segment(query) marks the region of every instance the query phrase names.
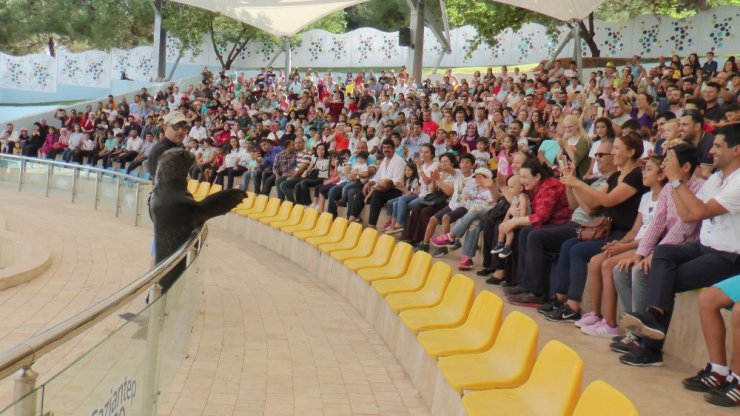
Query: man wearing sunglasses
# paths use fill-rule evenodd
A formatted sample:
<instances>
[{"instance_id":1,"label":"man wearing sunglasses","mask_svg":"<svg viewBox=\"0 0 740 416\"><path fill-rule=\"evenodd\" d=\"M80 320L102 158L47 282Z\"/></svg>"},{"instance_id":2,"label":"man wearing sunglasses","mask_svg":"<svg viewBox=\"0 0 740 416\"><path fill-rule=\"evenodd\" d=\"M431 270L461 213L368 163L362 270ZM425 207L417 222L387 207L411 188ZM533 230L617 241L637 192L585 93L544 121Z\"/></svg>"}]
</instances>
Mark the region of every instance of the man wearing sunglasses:
<instances>
[{"instance_id":1,"label":"man wearing sunglasses","mask_svg":"<svg viewBox=\"0 0 740 416\"><path fill-rule=\"evenodd\" d=\"M164 131L165 138L157 142L152 148L149 157L149 171L153 182L156 177L156 170L159 157L167 150L181 146L189 131L190 121L186 118L184 114L179 111L172 111L164 117L165 133Z\"/></svg>"}]
</instances>

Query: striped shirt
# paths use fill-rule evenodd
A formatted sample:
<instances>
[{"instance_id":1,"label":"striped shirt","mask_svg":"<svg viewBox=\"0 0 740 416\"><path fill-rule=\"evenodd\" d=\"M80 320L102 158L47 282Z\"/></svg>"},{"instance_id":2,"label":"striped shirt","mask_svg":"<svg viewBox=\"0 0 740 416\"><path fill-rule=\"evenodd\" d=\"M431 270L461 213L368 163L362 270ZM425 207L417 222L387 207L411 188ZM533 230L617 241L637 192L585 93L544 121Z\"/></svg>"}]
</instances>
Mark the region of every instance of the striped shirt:
<instances>
[{"instance_id":1,"label":"striped shirt","mask_svg":"<svg viewBox=\"0 0 740 416\"><path fill-rule=\"evenodd\" d=\"M640 239L636 254L646 257L652 252L657 245L674 245L698 241L701 221L687 222L681 221L672 195L672 187L668 184L662 190L658 197L657 208L652 220L643 237ZM687 184L692 193L696 194L705 182L693 175Z\"/></svg>"}]
</instances>

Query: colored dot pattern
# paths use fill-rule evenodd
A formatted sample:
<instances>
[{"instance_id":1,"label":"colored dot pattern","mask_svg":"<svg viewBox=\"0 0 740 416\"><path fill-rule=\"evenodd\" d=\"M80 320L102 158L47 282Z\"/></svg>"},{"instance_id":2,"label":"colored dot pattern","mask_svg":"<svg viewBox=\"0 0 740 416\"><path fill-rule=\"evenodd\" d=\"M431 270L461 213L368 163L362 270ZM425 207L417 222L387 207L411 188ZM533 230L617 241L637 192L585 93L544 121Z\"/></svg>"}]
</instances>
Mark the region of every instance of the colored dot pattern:
<instances>
[{"instance_id":1,"label":"colored dot pattern","mask_svg":"<svg viewBox=\"0 0 740 416\"><path fill-rule=\"evenodd\" d=\"M90 86L104 88L109 85L108 81L110 77L109 71L110 65L107 58L109 56L104 52L94 51L90 51L82 53L73 53L65 51L59 54L58 82L61 84Z\"/></svg>"},{"instance_id":2,"label":"colored dot pattern","mask_svg":"<svg viewBox=\"0 0 740 416\"><path fill-rule=\"evenodd\" d=\"M517 62L520 63L529 60L530 55L534 48L534 33L516 33L519 39L515 46L516 50L515 51L517 55Z\"/></svg>"},{"instance_id":3,"label":"colored dot pattern","mask_svg":"<svg viewBox=\"0 0 740 416\"><path fill-rule=\"evenodd\" d=\"M626 26L620 27L605 26L601 31L604 35L605 38L603 42L600 46L602 53L607 56L617 56L625 47L623 39Z\"/></svg>"},{"instance_id":4,"label":"colored dot pattern","mask_svg":"<svg viewBox=\"0 0 740 416\"><path fill-rule=\"evenodd\" d=\"M673 46L673 52L675 53L688 52L694 44L694 40L691 34L693 30L693 21L686 19L671 22L671 25L673 32L669 39Z\"/></svg>"},{"instance_id":5,"label":"colored dot pattern","mask_svg":"<svg viewBox=\"0 0 740 416\"><path fill-rule=\"evenodd\" d=\"M732 29L733 20L737 22L737 19L733 19L740 16L740 12L733 16L728 16L721 19L716 13L712 13L712 27L709 36L712 46L712 50L722 49L727 41L735 38L735 33Z\"/></svg>"},{"instance_id":6,"label":"colored dot pattern","mask_svg":"<svg viewBox=\"0 0 740 416\"><path fill-rule=\"evenodd\" d=\"M641 48L641 52L640 55L654 52L660 45L659 38L660 28L660 24L649 24L643 20L641 22L639 35L637 41Z\"/></svg>"}]
</instances>

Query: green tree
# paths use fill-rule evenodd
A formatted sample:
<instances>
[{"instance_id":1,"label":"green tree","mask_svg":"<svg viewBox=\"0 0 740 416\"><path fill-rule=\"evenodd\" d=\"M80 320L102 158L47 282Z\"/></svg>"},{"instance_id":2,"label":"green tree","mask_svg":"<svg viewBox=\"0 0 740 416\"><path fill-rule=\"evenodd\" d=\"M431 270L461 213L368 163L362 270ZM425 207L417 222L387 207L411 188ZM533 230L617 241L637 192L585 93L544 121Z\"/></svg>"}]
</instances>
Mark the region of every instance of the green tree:
<instances>
[{"instance_id":1,"label":"green tree","mask_svg":"<svg viewBox=\"0 0 740 416\"><path fill-rule=\"evenodd\" d=\"M409 23L410 10L405 0L372 0L372 1L353 6L346 9L346 13L347 29L352 30L363 27L371 27L383 31L395 31L401 27L407 27Z\"/></svg>"},{"instance_id":2,"label":"green tree","mask_svg":"<svg viewBox=\"0 0 740 416\"><path fill-rule=\"evenodd\" d=\"M0 4L0 20L6 24L0 25L0 50L16 54L24 54L37 52L45 45L53 45L55 41L60 41L73 50L98 49L107 50L114 47L129 48L152 42L153 11L147 0L112 1L106 0L2 0Z\"/></svg>"}]
</instances>

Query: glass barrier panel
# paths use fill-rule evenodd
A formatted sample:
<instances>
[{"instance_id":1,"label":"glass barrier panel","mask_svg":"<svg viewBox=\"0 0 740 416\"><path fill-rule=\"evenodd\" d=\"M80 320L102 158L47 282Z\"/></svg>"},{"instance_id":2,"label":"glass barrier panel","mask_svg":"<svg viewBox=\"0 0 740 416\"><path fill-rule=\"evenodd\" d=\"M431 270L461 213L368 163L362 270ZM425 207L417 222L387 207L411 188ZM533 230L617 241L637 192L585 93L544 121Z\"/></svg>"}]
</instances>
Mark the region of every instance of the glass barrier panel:
<instances>
[{"instance_id":1,"label":"glass barrier panel","mask_svg":"<svg viewBox=\"0 0 740 416\"><path fill-rule=\"evenodd\" d=\"M165 305L165 319L161 328L159 340L159 381L160 403L175 403L178 394L182 389L190 368L184 363L191 345L191 336L198 312L202 309L201 281L202 275L198 269L199 260L196 258L187 269L170 288L166 294Z\"/></svg>"},{"instance_id":2,"label":"glass barrier panel","mask_svg":"<svg viewBox=\"0 0 740 416\"><path fill-rule=\"evenodd\" d=\"M0 411L0 416L16 416L23 413L22 410L26 411L30 414L34 415L41 415L43 396L43 386L38 388Z\"/></svg>"},{"instance_id":3,"label":"glass barrier panel","mask_svg":"<svg viewBox=\"0 0 740 416\"><path fill-rule=\"evenodd\" d=\"M125 179L121 179L120 204L120 211L119 216L123 218L129 218L133 220L136 213L136 183L137 182Z\"/></svg>"},{"instance_id":4,"label":"glass barrier panel","mask_svg":"<svg viewBox=\"0 0 740 416\"><path fill-rule=\"evenodd\" d=\"M20 160L8 158L2 158L0 161L0 180L7 182L13 182L17 183L20 170Z\"/></svg>"},{"instance_id":5,"label":"glass barrier panel","mask_svg":"<svg viewBox=\"0 0 740 416\"><path fill-rule=\"evenodd\" d=\"M147 359L150 314L156 314L163 306L165 300L161 298L132 317L113 333L65 369L44 384L44 391L42 405L42 414L52 414L56 416L89 415L101 416L106 415L127 415L143 414L142 409L147 397L145 384L148 372ZM133 301L143 303L143 298Z\"/></svg>"},{"instance_id":6,"label":"glass barrier panel","mask_svg":"<svg viewBox=\"0 0 740 416\"><path fill-rule=\"evenodd\" d=\"M26 167L23 182L23 192L28 191L36 193L44 193L47 181L48 167L47 165L39 161L32 161L30 160L26 162Z\"/></svg>"},{"instance_id":7,"label":"glass barrier panel","mask_svg":"<svg viewBox=\"0 0 740 416\"><path fill-rule=\"evenodd\" d=\"M116 210L116 195L117 181L116 177L104 174L101 178L99 193L99 198L98 209L100 209L115 214Z\"/></svg>"},{"instance_id":8,"label":"glass barrier panel","mask_svg":"<svg viewBox=\"0 0 740 416\"><path fill-rule=\"evenodd\" d=\"M71 197L73 182L73 169L64 167L52 166L52 175L49 194L50 196L69 200Z\"/></svg>"},{"instance_id":9,"label":"glass barrier panel","mask_svg":"<svg viewBox=\"0 0 740 416\"><path fill-rule=\"evenodd\" d=\"M97 173L86 170L80 170L77 183L75 203L82 204L88 206L93 206L95 195L95 185Z\"/></svg>"}]
</instances>

